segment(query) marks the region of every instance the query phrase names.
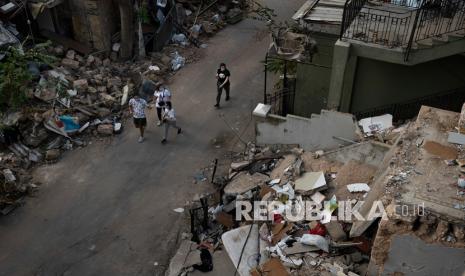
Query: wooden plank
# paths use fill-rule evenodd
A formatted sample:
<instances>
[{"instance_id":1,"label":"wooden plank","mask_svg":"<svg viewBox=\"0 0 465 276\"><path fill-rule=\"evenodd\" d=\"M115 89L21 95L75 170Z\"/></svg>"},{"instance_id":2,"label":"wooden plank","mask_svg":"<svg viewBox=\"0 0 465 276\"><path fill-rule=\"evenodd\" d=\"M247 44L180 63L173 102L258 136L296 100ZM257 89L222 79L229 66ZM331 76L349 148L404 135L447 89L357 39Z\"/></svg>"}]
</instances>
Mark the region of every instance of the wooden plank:
<instances>
[{"instance_id":1,"label":"wooden plank","mask_svg":"<svg viewBox=\"0 0 465 276\"><path fill-rule=\"evenodd\" d=\"M307 0L301 7L292 17L292 19L296 21L299 20L307 14L315 5L320 0Z\"/></svg>"},{"instance_id":2,"label":"wooden plank","mask_svg":"<svg viewBox=\"0 0 465 276\"><path fill-rule=\"evenodd\" d=\"M343 8L345 4L345 1L333 0L320 0L318 4L318 6L331 7L336 7Z\"/></svg>"}]
</instances>

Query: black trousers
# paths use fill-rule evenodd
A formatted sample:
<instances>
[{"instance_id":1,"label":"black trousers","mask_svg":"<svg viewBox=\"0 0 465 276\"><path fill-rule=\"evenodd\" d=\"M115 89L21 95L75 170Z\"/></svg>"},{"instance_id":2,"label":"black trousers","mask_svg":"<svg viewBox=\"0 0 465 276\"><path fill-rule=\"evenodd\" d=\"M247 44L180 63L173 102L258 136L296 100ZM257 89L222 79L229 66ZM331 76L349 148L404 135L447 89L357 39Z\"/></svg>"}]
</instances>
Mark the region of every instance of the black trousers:
<instances>
[{"instance_id":1,"label":"black trousers","mask_svg":"<svg viewBox=\"0 0 465 276\"><path fill-rule=\"evenodd\" d=\"M229 97L230 89L230 83L228 83L223 86L224 87L220 87L221 84L217 84L217 94L216 103L219 105L220 102L223 89L225 90L226 94L226 99L230 98Z\"/></svg>"},{"instance_id":2,"label":"black trousers","mask_svg":"<svg viewBox=\"0 0 465 276\"><path fill-rule=\"evenodd\" d=\"M156 107L157 115L157 116L160 122L162 119L162 107Z\"/></svg>"}]
</instances>

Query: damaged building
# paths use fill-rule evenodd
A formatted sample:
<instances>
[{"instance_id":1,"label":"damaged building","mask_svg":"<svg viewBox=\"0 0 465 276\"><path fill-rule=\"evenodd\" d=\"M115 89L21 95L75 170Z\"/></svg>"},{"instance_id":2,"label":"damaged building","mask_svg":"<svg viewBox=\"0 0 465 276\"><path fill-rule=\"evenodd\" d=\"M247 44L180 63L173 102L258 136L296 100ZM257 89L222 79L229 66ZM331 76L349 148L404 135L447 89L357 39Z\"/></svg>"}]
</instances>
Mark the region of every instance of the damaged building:
<instances>
[{"instance_id":1,"label":"damaged building","mask_svg":"<svg viewBox=\"0 0 465 276\"><path fill-rule=\"evenodd\" d=\"M28 35L38 40L47 39L62 45L67 49L72 49L84 55L97 52L108 56L113 55L115 60L119 58L126 59L133 57L135 52L137 21L141 20L141 31L144 38L143 46L148 51L158 51L169 41L175 30L175 24L178 20L176 3L172 0L166 1L140 1L140 2L112 0L96 1L92 0L80 1L67 1L59 0L47 1L36 0L32 1L2 1L3 20L17 24L17 36L20 32L24 36Z\"/></svg>"},{"instance_id":2,"label":"damaged building","mask_svg":"<svg viewBox=\"0 0 465 276\"><path fill-rule=\"evenodd\" d=\"M184 233L185 243L190 243L189 251L182 246L171 263L167 275L179 275L183 272L200 276L199 271L212 271L218 275L236 269L238 275L352 275L462 275L465 271L465 161L465 103L461 113L423 106L416 118L402 125L392 125L393 116L388 114L356 121L353 115L326 110L308 119L290 115L285 118L271 113L269 105L259 104L255 110L257 138L254 144L250 143L242 158L238 155L231 164L228 176L215 178L212 184L217 185L219 193L201 198L190 210L191 233ZM310 219L306 216L289 218L288 211L296 216L307 201L319 204L324 215ZM247 209L247 203L258 202L265 205L252 205ZM273 136L272 140L266 140L265 136ZM351 213L356 208L357 215Z\"/></svg>"},{"instance_id":3,"label":"damaged building","mask_svg":"<svg viewBox=\"0 0 465 276\"><path fill-rule=\"evenodd\" d=\"M290 73L288 84L275 91L271 87L265 93L272 95L269 99L265 96L265 103L279 102L291 114L307 117L319 113L321 109L333 109L354 114L359 118L369 117L388 113L393 114L396 120L414 117L422 104L460 112L460 103L464 101L465 43L465 2L461 0L433 1L376 1L308 0L292 18L300 33L310 36L315 43L313 52L306 60L294 61L294 72ZM292 64L292 60L283 55L278 56Z\"/></svg>"}]
</instances>

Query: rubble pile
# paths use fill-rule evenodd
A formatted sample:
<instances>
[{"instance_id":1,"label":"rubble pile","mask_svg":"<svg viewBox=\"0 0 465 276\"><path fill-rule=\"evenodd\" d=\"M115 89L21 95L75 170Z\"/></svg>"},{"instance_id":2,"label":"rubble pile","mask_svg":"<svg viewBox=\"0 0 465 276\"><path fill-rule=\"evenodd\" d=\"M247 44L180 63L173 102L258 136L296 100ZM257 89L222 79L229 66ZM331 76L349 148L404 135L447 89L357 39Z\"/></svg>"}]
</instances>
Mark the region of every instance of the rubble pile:
<instances>
[{"instance_id":1,"label":"rubble pile","mask_svg":"<svg viewBox=\"0 0 465 276\"><path fill-rule=\"evenodd\" d=\"M248 150L238 159L231 163L229 175L225 177L216 177L213 184L217 186L218 193L203 197L188 208L191 221L191 233L184 234L184 238L195 242L191 250L191 254L200 255L202 250L209 249L209 264L218 250L225 249L240 275L262 275L271 268L276 275L365 275L369 260L373 231L368 231L363 236L353 239L349 239L350 221L331 221L331 216L337 214L338 198L336 194L339 186L348 189L346 184L336 183L338 171L348 164L324 158L322 152L312 153L301 149L282 146L258 147L249 143ZM311 219L305 217L289 220L286 212L299 213L301 204L307 200L316 203L323 212L324 216ZM205 263L198 258L198 263L182 265L173 260L167 275L182 275ZM253 205L257 201L265 203L279 202L284 204L275 209L265 207L265 213L259 220L255 215L258 207ZM240 206L245 203L250 203L249 217L237 217ZM353 198L366 194L363 184L361 190L347 191ZM361 175L359 180L356 175L354 181L370 180L365 176ZM355 165L349 165L353 170ZM344 201L349 198L339 198Z\"/></svg>"},{"instance_id":2,"label":"rubble pile","mask_svg":"<svg viewBox=\"0 0 465 276\"><path fill-rule=\"evenodd\" d=\"M26 104L19 109L5 110L0 119L2 144L0 166L5 169L2 189L0 191L0 209L6 213L19 204L24 196L37 187L36 184L30 183L29 170L33 165L45 162L56 162L63 152L85 146L95 137L105 139L123 131L122 121L127 117L127 104L131 96L136 93L151 102L155 85L159 83L168 83L171 76L184 65L200 59L198 53L189 40L198 42L197 38L201 35L211 36L225 26L226 22L231 22L235 12L239 12L242 18L243 1L214 1L207 5L200 6L205 1L178 1L177 7L185 16L182 20L183 26L175 27L179 32L173 34L172 44L166 45L161 51L148 53L147 57L137 61L123 62L118 60L119 42L113 45L111 54L101 52L85 55L61 45L48 44L45 48L45 54L58 59L55 63L47 64L32 61L28 62L27 69L32 79L28 84L28 88ZM189 26L189 33L180 32Z\"/></svg>"},{"instance_id":3,"label":"rubble pile","mask_svg":"<svg viewBox=\"0 0 465 276\"><path fill-rule=\"evenodd\" d=\"M181 265L172 262L167 275L185 275L190 272L214 270L215 256L222 258L217 252L226 251L230 259L218 262L232 262L237 275L293 275L374 275L381 272L390 253L400 250L393 239L414 237L426 243L440 245L443 251L454 253L456 249L465 248L463 212L465 208L463 202L465 195L465 141L460 132L465 109L460 114L422 106L417 119L395 127L389 114L358 121L364 139L332 150L311 152L289 145L271 145L259 147L249 143L246 151L233 159L227 176L216 177L213 183L217 188L217 193L198 199L188 208L191 221L191 233L183 235L191 243L191 254L199 255L208 250L207 259L197 258L197 263L184 264L175 274L172 269ZM209 269L200 270L199 265Z\"/></svg>"},{"instance_id":4,"label":"rubble pile","mask_svg":"<svg viewBox=\"0 0 465 276\"><path fill-rule=\"evenodd\" d=\"M223 28L227 24L234 24L242 20L244 16L243 11L247 6L246 1L242 0L237 1L229 0L199 1L201 0L190 1L186 0L176 0L177 4L178 22L182 25L182 29L178 29L178 34L175 34L172 39L175 44L187 45L191 42L199 45L198 38L202 36L211 36L215 33Z\"/></svg>"}]
</instances>

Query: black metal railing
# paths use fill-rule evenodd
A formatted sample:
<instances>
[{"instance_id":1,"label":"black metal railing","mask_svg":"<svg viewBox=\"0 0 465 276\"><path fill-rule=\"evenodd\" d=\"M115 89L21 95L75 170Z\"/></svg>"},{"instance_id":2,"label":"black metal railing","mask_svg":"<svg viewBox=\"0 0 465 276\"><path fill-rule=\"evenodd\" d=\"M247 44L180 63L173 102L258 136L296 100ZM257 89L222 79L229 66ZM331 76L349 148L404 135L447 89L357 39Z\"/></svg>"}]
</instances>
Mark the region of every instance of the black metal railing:
<instances>
[{"instance_id":1,"label":"black metal railing","mask_svg":"<svg viewBox=\"0 0 465 276\"><path fill-rule=\"evenodd\" d=\"M367 1L368 0L347 0L344 6L343 15L341 25L341 29L340 38L343 38L347 30L358 15L360 11L365 5Z\"/></svg>"},{"instance_id":2,"label":"black metal railing","mask_svg":"<svg viewBox=\"0 0 465 276\"><path fill-rule=\"evenodd\" d=\"M412 11L400 13L380 10L373 8L363 8L354 19L348 31L346 32L344 37L365 42L378 44L390 47L400 47L408 43L414 17Z\"/></svg>"},{"instance_id":3,"label":"black metal railing","mask_svg":"<svg viewBox=\"0 0 465 276\"><path fill-rule=\"evenodd\" d=\"M429 38L436 37L441 35L465 29L465 0L451 0L447 1L427 1L419 11L419 16L418 25L416 28L414 35L414 40L418 41Z\"/></svg>"},{"instance_id":4,"label":"black metal railing","mask_svg":"<svg viewBox=\"0 0 465 276\"><path fill-rule=\"evenodd\" d=\"M265 95L265 103L271 106L270 113L282 116L287 116L285 115L294 113L295 89L281 89Z\"/></svg>"},{"instance_id":5,"label":"black metal railing","mask_svg":"<svg viewBox=\"0 0 465 276\"><path fill-rule=\"evenodd\" d=\"M462 30L465 30L465 0L392 0L388 3L378 7L374 7L366 5L367 0L347 0L344 6L340 37L342 39L358 40L363 42L372 43L389 47L401 47L404 51L406 61L414 43L425 39L432 38ZM404 8L395 8L395 6L400 6Z\"/></svg>"},{"instance_id":6,"label":"black metal railing","mask_svg":"<svg viewBox=\"0 0 465 276\"><path fill-rule=\"evenodd\" d=\"M460 112L463 104L465 101L465 87L446 91L416 99L407 101L400 103L391 104L356 112L353 112L357 119L361 119L385 114L389 114L393 115L394 121L404 120L413 118L418 115L418 113L422 105L424 105L453 111Z\"/></svg>"}]
</instances>

